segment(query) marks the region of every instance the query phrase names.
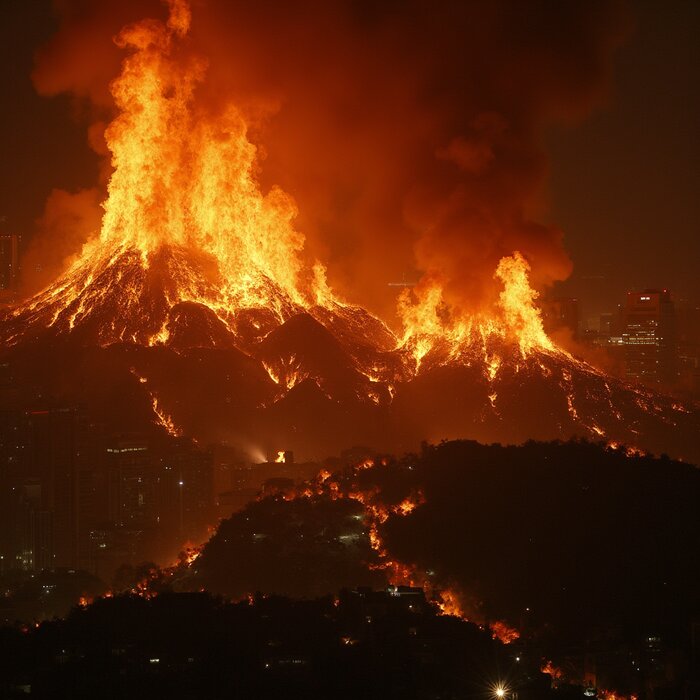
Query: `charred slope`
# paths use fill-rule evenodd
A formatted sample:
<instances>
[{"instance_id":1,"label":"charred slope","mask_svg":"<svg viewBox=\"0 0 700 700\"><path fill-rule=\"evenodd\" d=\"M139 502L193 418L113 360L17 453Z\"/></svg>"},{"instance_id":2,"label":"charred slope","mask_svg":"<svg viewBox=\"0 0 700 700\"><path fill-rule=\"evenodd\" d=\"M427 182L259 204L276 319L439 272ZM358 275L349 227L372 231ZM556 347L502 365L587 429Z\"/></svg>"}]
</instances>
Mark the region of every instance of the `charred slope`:
<instances>
[{"instance_id":1,"label":"charred slope","mask_svg":"<svg viewBox=\"0 0 700 700\"><path fill-rule=\"evenodd\" d=\"M305 379L312 379L326 395L341 403L360 402L386 403L390 397L385 387L378 382L372 382L362 371L363 367L341 344L332 332L307 313L294 316L269 334L254 350L254 356L263 362L271 376L275 379L282 389L290 389Z\"/></svg>"},{"instance_id":2,"label":"charred slope","mask_svg":"<svg viewBox=\"0 0 700 700\"><path fill-rule=\"evenodd\" d=\"M472 438L484 442L521 443L529 439L546 440L576 437L628 445L657 454L665 453L692 462L700 462L700 446L696 437L700 428L700 416L696 407L683 405L669 397L640 386L631 385L611 377L563 353L535 352L523 359L516 348L500 347L498 367L494 370L482 356L425 364L413 380L398 385L392 408L398 423L430 440Z\"/></svg>"},{"instance_id":3,"label":"charred slope","mask_svg":"<svg viewBox=\"0 0 700 700\"><path fill-rule=\"evenodd\" d=\"M360 528L354 518L363 512L355 493L362 492L390 515L377 531L389 558L412 567L419 584L424 576L435 591L450 588L476 619L507 619L524 633L556 638L558 647L578 646L603 634L633 641L652 630L669 640L684 640L690 620L700 614L700 593L696 585L700 571L700 525L695 511L700 494L700 472L694 467L669 460L625 456L623 452L588 443L529 443L520 447L485 446L465 441L444 443L396 463L357 471L353 477L336 475L337 487L318 490L317 486L257 502L222 523L195 566L212 591L241 594L251 587L264 592L289 591L297 595L318 595L324 586L357 585L358 561L374 567L378 554L369 547L367 520ZM391 509L410 493L421 493L421 502L409 513ZM291 562L304 561L308 576Z\"/></svg>"},{"instance_id":4,"label":"charred slope","mask_svg":"<svg viewBox=\"0 0 700 700\"><path fill-rule=\"evenodd\" d=\"M482 446L471 442L454 442L427 449L408 472L382 475L389 482L409 478L423 491L425 502L407 516L390 518L382 531L390 555L433 571L445 581L454 581L467 593L484 602L487 615L503 616L529 629L553 625L558 634L574 644L595 633L622 629L631 635L640 635L649 629L662 630L678 638L686 633L688 622L700 613L700 594L694 582L700 574L700 528L695 507L700 494L700 472L694 467L665 459L629 458L620 452L585 443L547 444L530 443L521 447Z\"/></svg>"},{"instance_id":5,"label":"charred slope","mask_svg":"<svg viewBox=\"0 0 700 700\"><path fill-rule=\"evenodd\" d=\"M376 561L376 555L370 546L363 520L363 507L355 501L322 498L287 501L275 497L251 504L222 523L197 560L197 582L212 591L236 597L244 597L252 591L307 597L327 595L344 587L361 585L381 586L385 580L381 573L369 569L368 565Z\"/></svg>"},{"instance_id":6,"label":"charred slope","mask_svg":"<svg viewBox=\"0 0 700 700\"><path fill-rule=\"evenodd\" d=\"M259 363L235 349L192 349L179 353L163 346L151 347L122 343L105 347L83 346L62 338L48 344L38 342L4 354L2 362L8 366L9 380L1 389L5 407L27 410L51 404L82 404L87 408L91 421L104 425L110 432L147 432L160 429L158 417L154 411L154 400L158 400L159 410L170 416L177 416L177 424L183 433L206 441L240 436L249 437L254 430L256 413L261 405L274 399L276 387Z\"/></svg>"},{"instance_id":7,"label":"charred slope","mask_svg":"<svg viewBox=\"0 0 700 700\"><path fill-rule=\"evenodd\" d=\"M17 393L27 401L34 395L86 403L98 419L119 428L142 429L158 420L152 409L154 396L181 431L202 441L239 440L278 450L280 443L300 454L319 458L354 444L370 444L381 450L396 451L415 449L421 440L470 438L485 442L520 443L529 439L568 439L574 436L625 444L656 453L700 463L700 415L696 407L683 405L657 393L616 380L561 351L535 350L524 356L517 345L496 337L456 349L440 343L417 366L409 348L392 349L387 328L360 308L346 307L298 312L288 307L286 320L279 317L279 309L259 308L240 309L230 318L202 303L190 301L166 305L164 295L159 303L141 301L141 314L161 313L146 335L162 322L160 330L145 343L138 334L124 342L98 342L108 328L121 335L120 319L132 318L128 307L121 309L117 298L90 312L72 309L74 322L59 313L55 324L47 327L45 315L53 307L38 308L5 321L5 334L17 332L18 324L28 324L16 343L0 353L12 365Z\"/></svg>"}]
</instances>

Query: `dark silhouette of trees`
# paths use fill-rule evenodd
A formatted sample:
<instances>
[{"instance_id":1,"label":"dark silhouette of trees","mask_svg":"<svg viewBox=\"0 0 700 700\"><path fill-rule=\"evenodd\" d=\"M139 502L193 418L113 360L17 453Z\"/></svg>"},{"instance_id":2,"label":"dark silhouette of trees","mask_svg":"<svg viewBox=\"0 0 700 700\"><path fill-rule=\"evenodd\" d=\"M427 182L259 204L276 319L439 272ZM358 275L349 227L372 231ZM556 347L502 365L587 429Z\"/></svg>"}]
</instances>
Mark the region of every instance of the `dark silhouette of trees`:
<instances>
[{"instance_id":1,"label":"dark silhouette of trees","mask_svg":"<svg viewBox=\"0 0 700 700\"><path fill-rule=\"evenodd\" d=\"M0 692L3 697L21 697L28 688L34 698L107 698L255 698L261 700L284 698L328 699L387 698L486 698L496 680L503 679L519 689L520 700L547 700L550 696L548 678L539 673L536 658L528 664L515 663L512 652L475 625L452 618L438 617L430 607L413 610L387 594L366 592L360 601L357 593L345 591L336 603L330 598L307 601L258 597L254 603L228 603L204 593L165 593L149 601L132 595L99 600L85 609L75 609L67 619L48 622L27 632L9 628L0 629Z\"/></svg>"}]
</instances>

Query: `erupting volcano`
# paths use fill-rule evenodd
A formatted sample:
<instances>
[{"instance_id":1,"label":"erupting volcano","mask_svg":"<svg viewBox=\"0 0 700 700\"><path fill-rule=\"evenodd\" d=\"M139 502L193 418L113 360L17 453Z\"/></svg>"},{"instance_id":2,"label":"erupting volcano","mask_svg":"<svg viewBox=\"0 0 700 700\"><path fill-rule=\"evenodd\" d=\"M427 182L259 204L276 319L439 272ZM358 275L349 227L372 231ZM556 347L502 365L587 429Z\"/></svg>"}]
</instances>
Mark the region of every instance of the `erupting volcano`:
<instances>
[{"instance_id":1,"label":"erupting volcano","mask_svg":"<svg viewBox=\"0 0 700 700\"><path fill-rule=\"evenodd\" d=\"M173 2L167 25L150 20L125 28L115 41L130 52L120 77L112 84L112 93L120 113L105 132L114 170L109 185L101 231L85 247L63 276L13 314L19 323L49 327L58 333L85 332L86 340L104 345L124 341L148 345L167 342L176 331L177 319L193 304L238 345L248 345L294 314L320 303L330 308L335 303L324 283L320 266L305 281L299 256L304 238L293 229L294 203L282 192L276 189L263 196L255 182L256 150L246 137L246 125L234 106L217 115L196 114L192 103L193 93L205 72L204 61L192 57L185 66L173 56L190 28L190 10L184 2ZM215 346L222 339L213 334L199 339L199 344Z\"/></svg>"},{"instance_id":2,"label":"erupting volcano","mask_svg":"<svg viewBox=\"0 0 700 700\"><path fill-rule=\"evenodd\" d=\"M622 443L693 459L700 455L686 453L698 423L695 411L645 389L625 385L557 347L544 332L526 257L516 250L502 258L493 274L498 295L478 313L445 302L439 277L425 278L415 290L398 298L403 328L397 333L367 310L339 298L328 286L323 265L308 258L302 234L295 228L296 204L279 187L263 192L257 178L260 166L259 150L249 141L245 119L234 104L219 110L201 108L193 97L207 75L206 61L187 50L191 11L185 0L170 0L168 21L145 20L124 28L115 40L128 54L111 89L118 112L105 134L113 168L101 228L53 283L3 316L0 334L21 375L26 348L39 355L65 347L64 380L44 376L49 393L89 400L119 425L132 428L140 412L120 411L115 395L139 389L153 420L172 433L284 447L315 454L366 441L385 449L410 448L422 439L473 437L483 441L517 441L578 436ZM105 365L115 378L104 382Z\"/></svg>"}]
</instances>

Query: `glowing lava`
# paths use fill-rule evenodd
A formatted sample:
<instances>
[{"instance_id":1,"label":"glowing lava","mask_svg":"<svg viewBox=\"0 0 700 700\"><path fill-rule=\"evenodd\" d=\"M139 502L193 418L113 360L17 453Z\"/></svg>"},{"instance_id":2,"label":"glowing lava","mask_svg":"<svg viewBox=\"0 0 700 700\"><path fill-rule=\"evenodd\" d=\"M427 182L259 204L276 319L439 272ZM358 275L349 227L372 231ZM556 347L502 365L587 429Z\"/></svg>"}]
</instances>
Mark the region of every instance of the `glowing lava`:
<instances>
[{"instance_id":1,"label":"glowing lava","mask_svg":"<svg viewBox=\"0 0 700 700\"><path fill-rule=\"evenodd\" d=\"M264 194L256 181L257 151L247 138L247 125L234 105L210 113L194 105L194 92L205 77L206 61L182 50L192 19L186 0L169 0L170 13L166 23L148 19L123 28L114 41L129 54L111 88L118 114L104 132L113 168L100 232L88 241L62 277L13 311L6 342L17 343L34 323L64 333L86 328L101 346L123 341L145 345L168 344L176 318L194 307L214 316L240 347L247 347L292 316L305 310L325 319L348 310L327 288L324 267L303 260L304 236L293 227L297 209L292 199L277 187ZM414 303L405 294L398 304L405 328L399 346L413 357L417 371L425 355L439 345L447 348L449 358L458 359L476 345L484 349L490 378L494 378L503 359L488 348L493 337L517 343L524 357L534 350L557 352L544 332L528 277L529 265L519 252L502 259L494 275L504 285L492 316L453 315L449 320L441 312L443 292L438 283L423 287ZM266 368L272 380L289 390L305 375L294 365L281 369ZM382 371L374 367L363 370L371 382L383 381ZM369 398L378 404L379 393Z\"/></svg>"}]
</instances>

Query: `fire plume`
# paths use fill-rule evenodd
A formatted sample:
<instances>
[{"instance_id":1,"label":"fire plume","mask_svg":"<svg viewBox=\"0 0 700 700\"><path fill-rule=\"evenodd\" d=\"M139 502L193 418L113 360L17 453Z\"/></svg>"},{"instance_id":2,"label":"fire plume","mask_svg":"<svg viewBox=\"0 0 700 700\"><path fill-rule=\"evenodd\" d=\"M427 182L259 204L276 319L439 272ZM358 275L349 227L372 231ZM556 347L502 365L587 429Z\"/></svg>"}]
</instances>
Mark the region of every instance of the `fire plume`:
<instances>
[{"instance_id":1,"label":"fire plume","mask_svg":"<svg viewBox=\"0 0 700 700\"><path fill-rule=\"evenodd\" d=\"M557 666L555 666L551 660L547 660L542 663L540 670L541 672L550 676L552 685L553 687L557 687L562 681L564 676L562 669Z\"/></svg>"},{"instance_id":2,"label":"fire plume","mask_svg":"<svg viewBox=\"0 0 700 700\"><path fill-rule=\"evenodd\" d=\"M101 227L56 281L13 311L8 343L17 343L34 323L65 333L87 328L101 346L124 341L148 346L172 343L179 317L196 311L224 329L238 347L248 349L287 319L305 310L327 324L335 317L347 316L349 307L334 296L327 285L323 265L304 259L304 236L295 227L296 203L277 186L264 193L257 182L258 151L248 138L246 120L233 104L217 110L201 108L194 96L207 74L207 61L186 49L192 16L187 0L170 0L168 21L144 20L123 28L114 41L128 54L110 88L118 114L104 132L113 170L108 186ZM485 359L488 379L494 380L504 359L494 346L505 341L516 344L524 358L534 351L561 353L545 334L536 304L537 293L529 286L529 264L517 250L499 261L494 277L503 287L492 311L475 314L446 306L442 279L430 275L413 297L406 291L398 301L404 329L395 346L414 362L413 373L418 371L425 357L439 348L451 360L467 361L476 353ZM271 379L287 392L307 376L292 356L286 366L264 365ZM385 372L373 365L357 367L372 382L389 382ZM368 398L379 404L382 395L375 391ZM219 343L215 333L204 344Z\"/></svg>"},{"instance_id":3,"label":"fire plume","mask_svg":"<svg viewBox=\"0 0 700 700\"><path fill-rule=\"evenodd\" d=\"M503 343L516 344L523 359L536 351L569 356L554 344L544 331L541 314L535 303L539 294L529 284L530 265L520 252L501 258L494 275L502 286L495 308L489 312L469 313L450 307L445 301L443 287L439 280L433 279L412 295L406 290L399 299L399 311L405 326L401 346L412 354L417 372L425 358L431 351L441 350L448 361L477 357L484 362L486 375L491 382L495 379L503 360L496 347Z\"/></svg>"},{"instance_id":4,"label":"fire plume","mask_svg":"<svg viewBox=\"0 0 700 700\"><path fill-rule=\"evenodd\" d=\"M89 240L62 276L15 311L15 317L48 319L48 325L64 332L94 323L100 344L128 341L151 346L169 339L171 314L177 305L188 302L205 306L235 335L240 335L238 312L248 309L265 309L261 320L253 321L253 330L285 319L316 304L335 305L320 265L304 268L301 256L305 238L293 227L297 209L292 199L277 187L264 194L256 181L257 149L247 138L247 125L238 110L230 104L218 113L207 113L194 106L194 93L206 74L206 61L183 50L192 19L186 0L170 0L168 21L144 20L123 28L114 41L128 53L119 76L110 87L119 114L104 132L113 167L100 231Z\"/></svg>"},{"instance_id":5,"label":"fire plume","mask_svg":"<svg viewBox=\"0 0 700 700\"><path fill-rule=\"evenodd\" d=\"M467 619L458 595L452 588L444 588L439 594L437 604L441 614Z\"/></svg>"}]
</instances>

